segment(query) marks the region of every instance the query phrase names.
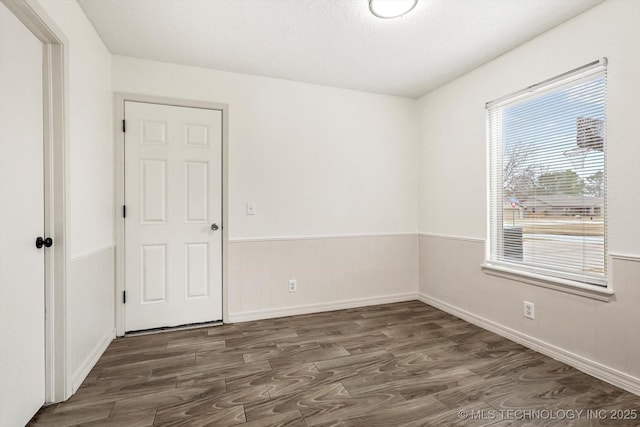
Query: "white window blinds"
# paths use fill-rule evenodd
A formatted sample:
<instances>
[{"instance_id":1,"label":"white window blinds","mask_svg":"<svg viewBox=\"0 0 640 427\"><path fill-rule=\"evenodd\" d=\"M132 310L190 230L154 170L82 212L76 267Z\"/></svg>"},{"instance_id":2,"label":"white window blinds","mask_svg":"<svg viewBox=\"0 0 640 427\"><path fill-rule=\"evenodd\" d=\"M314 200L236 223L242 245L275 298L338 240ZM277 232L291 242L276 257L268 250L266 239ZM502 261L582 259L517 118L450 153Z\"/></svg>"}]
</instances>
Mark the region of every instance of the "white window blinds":
<instances>
[{"instance_id":1,"label":"white window blinds","mask_svg":"<svg viewBox=\"0 0 640 427\"><path fill-rule=\"evenodd\" d=\"M488 263L509 268L596 285L606 286L606 177L605 162L606 140L606 60L603 59L487 104L489 151L489 224Z\"/></svg>"}]
</instances>

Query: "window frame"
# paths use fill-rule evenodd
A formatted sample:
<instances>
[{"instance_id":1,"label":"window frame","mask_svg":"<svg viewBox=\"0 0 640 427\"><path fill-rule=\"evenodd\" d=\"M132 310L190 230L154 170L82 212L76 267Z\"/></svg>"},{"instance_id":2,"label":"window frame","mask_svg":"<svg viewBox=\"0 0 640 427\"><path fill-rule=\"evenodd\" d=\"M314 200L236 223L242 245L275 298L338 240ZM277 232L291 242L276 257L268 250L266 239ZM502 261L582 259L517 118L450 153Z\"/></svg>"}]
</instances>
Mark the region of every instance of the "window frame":
<instances>
[{"instance_id":1,"label":"window frame","mask_svg":"<svg viewBox=\"0 0 640 427\"><path fill-rule=\"evenodd\" d=\"M488 274L602 300L608 300L614 294L609 278L608 230L607 189L607 150L606 131L604 137L603 160L604 183L603 204L602 208L604 225L603 246L603 254L604 272L601 279L564 271L538 267L500 260L496 260L494 254L501 253L503 233L499 224L503 222L503 213L498 205L492 206L504 198L502 178L502 173L497 174L495 164L502 164L503 150L502 135L495 136L491 123L495 109L508 105L514 105L520 102L535 98L540 93L549 94L571 86L596 74L607 75L608 58L602 58L508 95L487 103L485 107L487 156L486 160L487 170L486 184L487 188L487 238L485 248L485 260L482 266L483 271ZM605 125L606 130L607 115L607 87L605 83Z\"/></svg>"}]
</instances>

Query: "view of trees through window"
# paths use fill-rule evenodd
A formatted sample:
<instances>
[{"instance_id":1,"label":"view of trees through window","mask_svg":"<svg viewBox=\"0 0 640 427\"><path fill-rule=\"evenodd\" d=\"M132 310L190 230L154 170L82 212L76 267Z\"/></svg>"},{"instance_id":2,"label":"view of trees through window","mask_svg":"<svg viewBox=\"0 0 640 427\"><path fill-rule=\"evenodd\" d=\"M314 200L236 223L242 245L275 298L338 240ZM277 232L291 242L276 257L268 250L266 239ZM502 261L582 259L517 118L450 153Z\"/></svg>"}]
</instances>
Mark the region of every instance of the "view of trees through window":
<instances>
[{"instance_id":1,"label":"view of trees through window","mask_svg":"<svg viewBox=\"0 0 640 427\"><path fill-rule=\"evenodd\" d=\"M597 276L605 273L605 154L604 150L605 130L605 96L606 74L551 90L541 95L500 107L498 115L493 114L494 127L499 127L502 164L502 187L493 190L502 195L492 203L502 203L501 225L495 225L504 231L503 257L507 260L544 268L551 266L556 269Z\"/></svg>"}]
</instances>

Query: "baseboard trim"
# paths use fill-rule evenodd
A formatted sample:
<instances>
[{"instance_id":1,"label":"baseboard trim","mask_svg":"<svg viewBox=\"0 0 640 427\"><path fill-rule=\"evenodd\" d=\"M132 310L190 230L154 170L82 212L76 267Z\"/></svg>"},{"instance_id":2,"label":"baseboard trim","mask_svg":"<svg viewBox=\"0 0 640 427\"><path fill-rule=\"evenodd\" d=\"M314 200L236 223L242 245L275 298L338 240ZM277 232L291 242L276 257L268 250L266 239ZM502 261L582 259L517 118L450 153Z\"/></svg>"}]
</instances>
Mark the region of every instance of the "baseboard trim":
<instances>
[{"instance_id":1,"label":"baseboard trim","mask_svg":"<svg viewBox=\"0 0 640 427\"><path fill-rule=\"evenodd\" d=\"M107 332L97 344L85 360L72 376L72 394L74 394L88 375L93 367L94 367L111 342L116 336L114 329Z\"/></svg>"},{"instance_id":2,"label":"baseboard trim","mask_svg":"<svg viewBox=\"0 0 640 427\"><path fill-rule=\"evenodd\" d=\"M417 299L417 293L407 293L384 296L366 298L347 300L325 303L305 305L285 308L270 309L235 313L230 313L229 318L229 323L234 323L282 317L331 311L368 306L382 304L410 301Z\"/></svg>"},{"instance_id":3,"label":"baseboard trim","mask_svg":"<svg viewBox=\"0 0 640 427\"><path fill-rule=\"evenodd\" d=\"M416 299L475 325L504 337L573 367L585 373L640 396L640 379L563 349L477 315L419 292Z\"/></svg>"}]
</instances>

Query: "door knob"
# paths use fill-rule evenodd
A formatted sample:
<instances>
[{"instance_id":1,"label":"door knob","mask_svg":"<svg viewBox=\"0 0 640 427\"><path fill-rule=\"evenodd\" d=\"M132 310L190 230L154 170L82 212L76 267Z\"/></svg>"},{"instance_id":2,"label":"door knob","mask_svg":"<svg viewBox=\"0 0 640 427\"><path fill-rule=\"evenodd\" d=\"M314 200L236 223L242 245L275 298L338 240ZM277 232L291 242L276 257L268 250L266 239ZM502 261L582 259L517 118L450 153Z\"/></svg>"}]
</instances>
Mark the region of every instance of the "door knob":
<instances>
[{"instance_id":1,"label":"door knob","mask_svg":"<svg viewBox=\"0 0 640 427\"><path fill-rule=\"evenodd\" d=\"M219 227L218 226L217 224L213 223L211 226L211 230L216 231L217 231Z\"/></svg>"},{"instance_id":2,"label":"door knob","mask_svg":"<svg viewBox=\"0 0 640 427\"><path fill-rule=\"evenodd\" d=\"M43 246L47 248L51 247L53 243L53 240L50 238L44 238L39 236L36 240L36 247L39 249L43 247Z\"/></svg>"}]
</instances>

